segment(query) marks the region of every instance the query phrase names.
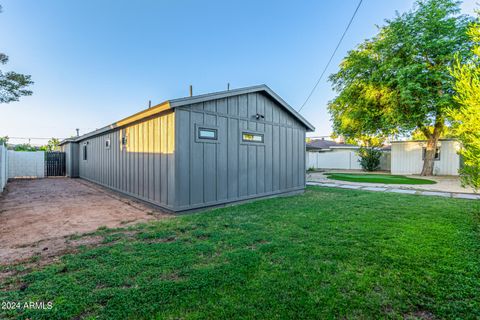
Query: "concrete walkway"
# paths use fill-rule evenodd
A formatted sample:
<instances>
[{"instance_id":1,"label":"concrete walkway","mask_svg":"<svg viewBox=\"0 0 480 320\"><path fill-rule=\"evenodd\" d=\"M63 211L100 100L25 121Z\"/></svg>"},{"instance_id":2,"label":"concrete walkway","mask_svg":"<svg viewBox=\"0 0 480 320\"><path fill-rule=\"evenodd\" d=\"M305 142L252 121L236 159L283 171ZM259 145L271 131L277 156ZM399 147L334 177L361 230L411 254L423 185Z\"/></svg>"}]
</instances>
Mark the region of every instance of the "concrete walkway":
<instances>
[{"instance_id":1,"label":"concrete walkway","mask_svg":"<svg viewBox=\"0 0 480 320\"><path fill-rule=\"evenodd\" d=\"M326 187L332 187L348 189L382 192L388 192L417 195L434 196L475 200L480 200L480 194L476 194L470 189L465 189L460 186L459 179L456 177L428 177L438 183L431 185L401 185L374 183L364 183L341 181L328 179L323 173L319 172L307 173L307 185L312 185ZM334 172L341 172L339 170Z\"/></svg>"},{"instance_id":2,"label":"concrete walkway","mask_svg":"<svg viewBox=\"0 0 480 320\"><path fill-rule=\"evenodd\" d=\"M324 182L307 182L307 185L314 186L329 187L333 187L347 189L360 190L380 192L391 192L395 193L416 195L433 196L474 200L480 200L480 195L471 194L465 193L445 192L441 191L429 191L413 189L405 189L393 187L381 187L369 186L346 184L342 183Z\"/></svg>"}]
</instances>

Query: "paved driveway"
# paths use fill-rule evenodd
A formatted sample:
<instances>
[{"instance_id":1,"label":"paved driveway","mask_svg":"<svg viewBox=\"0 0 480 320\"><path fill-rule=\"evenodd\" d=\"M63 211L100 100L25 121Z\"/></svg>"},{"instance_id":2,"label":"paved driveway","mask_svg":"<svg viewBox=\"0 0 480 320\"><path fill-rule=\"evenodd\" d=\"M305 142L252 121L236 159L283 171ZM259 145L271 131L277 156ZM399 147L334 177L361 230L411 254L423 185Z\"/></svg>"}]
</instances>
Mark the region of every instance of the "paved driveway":
<instances>
[{"instance_id":1,"label":"paved driveway","mask_svg":"<svg viewBox=\"0 0 480 320\"><path fill-rule=\"evenodd\" d=\"M25 259L34 254L45 251L49 252L63 250L66 244L66 236L94 231L101 226L116 227L168 217L169 215L157 209L118 194L81 179L55 178L28 180L15 180L8 183L6 191L0 198L0 265L20 259Z\"/></svg>"}]
</instances>

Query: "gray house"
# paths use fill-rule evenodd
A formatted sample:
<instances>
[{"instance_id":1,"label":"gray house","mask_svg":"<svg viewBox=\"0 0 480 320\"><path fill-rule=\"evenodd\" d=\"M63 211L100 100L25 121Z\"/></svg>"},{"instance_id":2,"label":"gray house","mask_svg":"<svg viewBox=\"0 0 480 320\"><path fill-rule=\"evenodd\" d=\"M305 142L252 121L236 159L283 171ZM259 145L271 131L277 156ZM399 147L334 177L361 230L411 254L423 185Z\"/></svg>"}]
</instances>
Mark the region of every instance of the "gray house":
<instances>
[{"instance_id":1,"label":"gray house","mask_svg":"<svg viewBox=\"0 0 480 320\"><path fill-rule=\"evenodd\" d=\"M274 195L303 191L305 184L305 132L314 130L313 126L269 88L264 85L250 87L166 101L105 127L79 137L62 141L62 149L66 152L67 176L78 177L88 180L173 211L181 211Z\"/></svg>"}]
</instances>

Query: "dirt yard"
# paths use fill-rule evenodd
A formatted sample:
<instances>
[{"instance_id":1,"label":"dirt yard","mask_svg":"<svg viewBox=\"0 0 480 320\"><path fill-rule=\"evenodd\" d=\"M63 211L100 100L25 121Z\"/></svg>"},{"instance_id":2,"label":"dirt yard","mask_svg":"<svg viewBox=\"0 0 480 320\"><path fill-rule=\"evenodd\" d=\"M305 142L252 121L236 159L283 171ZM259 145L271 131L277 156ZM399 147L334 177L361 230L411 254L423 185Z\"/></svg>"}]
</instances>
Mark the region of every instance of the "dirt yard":
<instances>
[{"instance_id":1,"label":"dirt yard","mask_svg":"<svg viewBox=\"0 0 480 320\"><path fill-rule=\"evenodd\" d=\"M68 239L70 235L92 232L103 226L110 227L128 226L130 224L171 217L172 216L157 209L81 179L55 178L22 180L15 180L8 183L6 191L0 197L0 266L28 259L35 255L39 255L43 257L54 256L87 242L96 242L95 236L77 242Z\"/></svg>"}]
</instances>

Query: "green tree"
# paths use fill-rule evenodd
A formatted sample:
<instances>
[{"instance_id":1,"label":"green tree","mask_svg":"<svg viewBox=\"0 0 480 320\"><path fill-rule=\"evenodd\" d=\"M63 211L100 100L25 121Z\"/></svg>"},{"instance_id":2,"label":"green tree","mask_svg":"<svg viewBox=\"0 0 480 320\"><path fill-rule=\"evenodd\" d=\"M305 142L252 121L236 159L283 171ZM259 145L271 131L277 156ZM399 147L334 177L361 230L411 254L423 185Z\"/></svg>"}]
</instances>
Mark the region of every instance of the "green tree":
<instances>
[{"instance_id":1,"label":"green tree","mask_svg":"<svg viewBox=\"0 0 480 320\"><path fill-rule=\"evenodd\" d=\"M426 0L417 1L413 10L397 16L392 20L386 20L386 25L380 28L376 36L366 41L350 52L342 62L337 73L330 76L330 80L338 94L336 98L329 103L329 111L332 117L335 131L348 137L371 135L389 136L396 135L409 135L415 130L420 130L427 138L427 150L421 175L432 175L436 147L445 127L447 108L456 108L458 103L453 99L454 91L454 82L450 70L457 56L463 62L471 57L471 42L466 33L470 20L467 16L460 15L459 2L452 0Z\"/></svg>"},{"instance_id":2,"label":"green tree","mask_svg":"<svg viewBox=\"0 0 480 320\"><path fill-rule=\"evenodd\" d=\"M37 151L37 148L33 146L28 143L23 143L25 144L18 144L13 147L13 150L16 151Z\"/></svg>"},{"instance_id":3,"label":"green tree","mask_svg":"<svg viewBox=\"0 0 480 320\"><path fill-rule=\"evenodd\" d=\"M453 132L451 127L447 126L445 126L443 131L440 137L438 137L442 139L455 138L455 133ZM412 132L411 137L412 140L426 140L428 139L422 131L418 129L417 129ZM429 126L428 130L433 131L434 128L430 127Z\"/></svg>"},{"instance_id":4,"label":"green tree","mask_svg":"<svg viewBox=\"0 0 480 320\"><path fill-rule=\"evenodd\" d=\"M26 89L33 83L30 75L25 75L14 72L13 71L5 72L0 69L0 103L8 103L14 101L18 101L21 96L27 96L32 94L32 91ZM5 65L8 61L8 57L5 53L0 53L0 66ZM2 7L0 5L0 12L2 11Z\"/></svg>"},{"instance_id":5,"label":"green tree","mask_svg":"<svg viewBox=\"0 0 480 320\"><path fill-rule=\"evenodd\" d=\"M454 132L462 143L463 147L460 151L464 164L460 171L462 184L472 186L476 192L480 189L480 23L478 21L470 27L468 34L475 43L473 50L474 58L469 63L464 63L459 59L453 69L452 74L456 80L455 87L456 92L455 99L460 107L451 110L450 115L452 120Z\"/></svg>"},{"instance_id":6,"label":"green tree","mask_svg":"<svg viewBox=\"0 0 480 320\"><path fill-rule=\"evenodd\" d=\"M51 138L47 143L47 145L42 146L41 145L40 150L47 151L55 151L59 149L59 145L60 143L59 139L55 138Z\"/></svg>"},{"instance_id":7,"label":"green tree","mask_svg":"<svg viewBox=\"0 0 480 320\"><path fill-rule=\"evenodd\" d=\"M357 135L354 137L349 137L344 141L349 144L358 145L362 147L371 148L378 148L384 145L387 139L388 138L383 136L377 135L376 136L370 135Z\"/></svg>"},{"instance_id":8,"label":"green tree","mask_svg":"<svg viewBox=\"0 0 480 320\"><path fill-rule=\"evenodd\" d=\"M6 146L8 142L9 138L8 136L2 136L4 137L0 137L0 145L4 145Z\"/></svg>"}]
</instances>

